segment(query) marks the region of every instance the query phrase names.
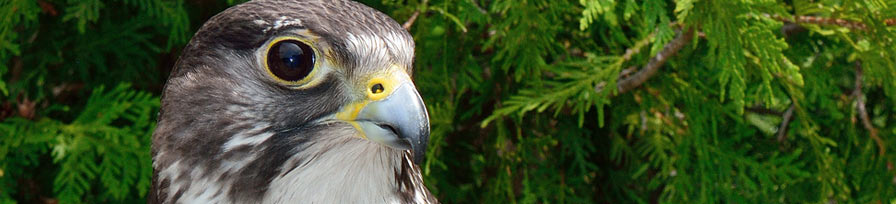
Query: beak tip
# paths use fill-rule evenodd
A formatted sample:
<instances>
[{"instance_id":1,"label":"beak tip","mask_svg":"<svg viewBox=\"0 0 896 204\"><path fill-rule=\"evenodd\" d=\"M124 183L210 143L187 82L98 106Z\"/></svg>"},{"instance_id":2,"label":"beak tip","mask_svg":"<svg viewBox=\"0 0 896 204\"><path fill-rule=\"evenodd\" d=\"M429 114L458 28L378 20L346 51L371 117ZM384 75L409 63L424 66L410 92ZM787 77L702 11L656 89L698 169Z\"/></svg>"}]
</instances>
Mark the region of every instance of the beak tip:
<instances>
[{"instance_id":1,"label":"beak tip","mask_svg":"<svg viewBox=\"0 0 896 204\"><path fill-rule=\"evenodd\" d=\"M413 154L412 156L413 162L417 165L421 165L425 157L425 151L420 151L416 148L413 149L415 149Z\"/></svg>"},{"instance_id":2,"label":"beak tip","mask_svg":"<svg viewBox=\"0 0 896 204\"><path fill-rule=\"evenodd\" d=\"M430 132L428 122L428 120L424 120L426 124L421 127L415 134L406 135L406 136L415 135L411 137L407 137L411 147L410 149L412 153L412 157L414 164L420 165L425 157L430 136Z\"/></svg>"}]
</instances>

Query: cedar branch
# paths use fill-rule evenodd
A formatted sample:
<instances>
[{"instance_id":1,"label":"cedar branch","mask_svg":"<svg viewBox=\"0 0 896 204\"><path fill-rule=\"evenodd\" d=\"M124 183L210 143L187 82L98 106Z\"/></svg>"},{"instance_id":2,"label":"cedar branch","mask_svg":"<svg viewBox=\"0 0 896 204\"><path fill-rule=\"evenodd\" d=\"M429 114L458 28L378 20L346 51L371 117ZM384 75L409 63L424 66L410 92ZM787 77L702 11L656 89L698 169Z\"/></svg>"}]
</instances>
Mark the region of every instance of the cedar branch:
<instances>
[{"instance_id":1,"label":"cedar branch","mask_svg":"<svg viewBox=\"0 0 896 204\"><path fill-rule=\"evenodd\" d=\"M618 93L623 93L631 90L639 86L645 82L651 77L656 74L660 67L665 64L669 57L673 56L685 45L689 43L693 38L694 32L694 28L688 28L683 31L679 31L677 36L663 47L663 49L650 59L647 64L643 66L641 70L627 78L621 79L617 82L617 87ZM598 92L603 87L595 87Z\"/></svg>"},{"instance_id":2,"label":"cedar branch","mask_svg":"<svg viewBox=\"0 0 896 204\"><path fill-rule=\"evenodd\" d=\"M782 115L785 113L781 111L774 110L760 106L752 106L750 107L744 107L745 111L747 111L759 114L768 115Z\"/></svg>"},{"instance_id":3,"label":"cedar branch","mask_svg":"<svg viewBox=\"0 0 896 204\"><path fill-rule=\"evenodd\" d=\"M782 123L778 129L778 134L777 138L778 142L782 142L786 139L787 129L790 122L792 118L795 107L794 105L791 105L784 113L782 117L783 119Z\"/></svg>"},{"instance_id":4,"label":"cedar branch","mask_svg":"<svg viewBox=\"0 0 896 204\"><path fill-rule=\"evenodd\" d=\"M856 107L864 127L864 128L868 130L870 138L875 141L879 149L879 155L883 156L885 153L885 148L884 144L882 140L877 134L877 130L870 121L870 119L865 106L865 102L862 91L862 81L863 73L861 63L861 61L856 61L855 66L855 70L856 74L855 79L855 89L854 89L851 97L854 97L856 101Z\"/></svg>"},{"instance_id":5,"label":"cedar branch","mask_svg":"<svg viewBox=\"0 0 896 204\"><path fill-rule=\"evenodd\" d=\"M855 30L867 30L868 26L862 22L842 19L825 17L811 16L793 16L793 18L786 18L782 16L775 14L774 15L764 14L766 16L783 22L799 24L809 24L826 25L843 27ZM896 19L885 19L884 24L888 26L896 26Z\"/></svg>"},{"instance_id":6,"label":"cedar branch","mask_svg":"<svg viewBox=\"0 0 896 204\"><path fill-rule=\"evenodd\" d=\"M414 12L405 23L402 24L402 27L406 30L410 30L411 27L415 22L422 10L425 10L425 8L428 2L428 0L425 0L420 4L424 6L421 6L416 10Z\"/></svg>"},{"instance_id":7,"label":"cedar branch","mask_svg":"<svg viewBox=\"0 0 896 204\"><path fill-rule=\"evenodd\" d=\"M402 26L405 30L410 30L411 26L413 25L420 13L420 10L416 10L411 16Z\"/></svg>"}]
</instances>

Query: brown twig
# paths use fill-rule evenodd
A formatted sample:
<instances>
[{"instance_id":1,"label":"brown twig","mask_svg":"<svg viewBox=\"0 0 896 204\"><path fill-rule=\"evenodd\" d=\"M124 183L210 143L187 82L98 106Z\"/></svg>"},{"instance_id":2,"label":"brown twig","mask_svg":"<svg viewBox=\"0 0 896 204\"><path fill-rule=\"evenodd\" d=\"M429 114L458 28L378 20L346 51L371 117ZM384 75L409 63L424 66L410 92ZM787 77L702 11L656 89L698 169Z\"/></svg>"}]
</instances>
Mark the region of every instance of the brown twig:
<instances>
[{"instance_id":1,"label":"brown twig","mask_svg":"<svg viewBox=\"0 0 896 204\"><path fill-rule=\"evenodd\" d=\"M621 78L629 77L630 75L636 71L637 71L637 67L633 66L632 66L630 67L629 67L620 71L619 76Z\"/></svg>"},{"instance_id":2,"label":"brown twig","mask_svg":"<svg viewBox=\"0 0 896 204\"><path fill-rule=\"evenodd\" d=\"M617 83L617 87L618 93L623 93L631 90L641 85L648 79L653 76L666 61L670 57L677 53L684 45L690 43L694 34L694 28L683 29L675 39L666 44L662 50L649 60L648 64L644 65L642 69L628 77L621 75ZM794 19L789 19L776 15L765 15L785 22L794 23L834 25L855 29L864 30L868 28L864 23L860 22L831 18L808 16L795 16ZM896 19L886 19L885 24L889 26L896 25ZM594 89L600 92L605 84L598 84ZM627 50L623 58L628 58L631 53ZM787 31L781 31L786 33Z\"/></svg>"},{"instance_id":3,"label":"brown twig","mask_svg":"<svg viewBox=\"0 0 896 204\"><path fill-rule=\"evenodd\" d=\"M37 103L20 94L18 98L17 104L17 108L19 116L30 120L34 119L36 115L36 108Z\"/></svg>"},{"instance_id":4,"label":"brown twig","mask_svg":"<svg viewBox=\"0 0 896 204\"><path fill-rule=\"evenodd\" d=\"M745 111L747 111L759 114L768 115L782 115L785 113L781 111L774 110L757 105L758 106L744 107Z\"/></svg>"},{"instance_id":5,"label":"brown twig","mask_svg":"<svg viewBox=\"0 0 896 204\"><path fill-rule=\"evenodd\" d=\"M43 13L46 13L54 17L58 15L58 12L54 5L45 1L38 1L38 4L41 9Z\"/></svg>"},{"instance_id":6,"label":"brown twig","mask_svg":"<svg viewBox=\"0 0 896 204\"><path fill-rule=\"evenodd\" d=\"M778 130L778 134L777 139L779 143L784 141L786 139L787 129L790 122L792 118L795 106L791 105L783 114L782 119L783 117L783 120Z\"/></svg>"},{"instance_id":7,"label":"brown twig","mask_svg":"<svg viewBox=\"0 0 896 204\"><path fill-rule=\"evenodd\" d=\"M781 28L781 32L784 36L786 38L790 37L799 33L805 32L808 31L806 28L798 24L789 22L785 22L783 26Z\"/></svg>"},{"instance_id":8,"label":"brown twig","mask_svg":"<svg viewBox=\"0 0 896 204\"><path fill-rule=\"evenodd\" d=\"M685 45L689 43L693 38L694 32L694 28L688 28L679 32L678 36L665 45L662 50L649 60L647 64L642 67L643 68L629 77L622 79L618 79L617 86L618 93L623 93L631 90L639 86L651 77L656 74L660 67L665 64L669 57L673 56ZM601 87L594 87L599 91Z\"/></svg>"},{"instance_id":9,"label":"brown twig","mask_svg":"<svg viewBox=\"0 0 896 204\"><path fill-rule=\"evenodd\" d=\"M409 30L416 20L419 14L420 14L420 10L416 10L411 16L402 26L404 29Z\"/></svg>"},{"instance_id":10,"label":"brown twig","mask_svg":"<svg viewBox=\"0 0 896 204\"><path fill-rule=\"evenodd\" d=\"M406 30L410 30L411 26L413 25L420 14L422 9L423 10L424 10L428 1L429 0L425 0L420 4L424 6L422 6L416 10L414 12L405 23L402 24L402 27Z\"/></svg>"},{"instance_id":11,"label":"brown twig","mask_svg":"<svg viewBox=\"0 0 896 204\"><path fill-rule=\"evenodd\" d=\"M860 61L856 61L855 66L855 70L856 74L855 79L855 89L854 89L851 97L855 98L856 102L856 107L864 127L869 133L870 138L875 141L879 149L879 155L883 156L885 153L885 148L884 144L882 140L877 134L877 130L873 126L871 122L865 106L865 103L862 91L862 81L863 73L861 63Z\"/></svg>"},{"instance_id":12,"label":"brown twig","mask_svg":"<svg viewBox=\"0 0 896 204\"><path fill-rule=\"evenodd\" d=\"M765 16L770 17L777 20L789 23L802 24L809 24L826 25L843 27L855 30L867 30L868 26L862 22L835 18L812 16L793 16L793 18L786 18L782 16L775 14L774 15L764 14ZM896 25L896 19L885 19L884 24L888 26L892 26Z\"/></svg>"},{"instance_id":13,"label":"brown twig","mask_svg":"<svg viewBox=\"0 0 896 204\"><path fill-rule=\"evenodd\" d=\"M842 19L821 17L811 16L794 16L794 22L796 23L809 24L830 25L844 27L851 29L863 30L867 30L867 25L861 22L846 20Z\"/></svg>"}]
</instances>

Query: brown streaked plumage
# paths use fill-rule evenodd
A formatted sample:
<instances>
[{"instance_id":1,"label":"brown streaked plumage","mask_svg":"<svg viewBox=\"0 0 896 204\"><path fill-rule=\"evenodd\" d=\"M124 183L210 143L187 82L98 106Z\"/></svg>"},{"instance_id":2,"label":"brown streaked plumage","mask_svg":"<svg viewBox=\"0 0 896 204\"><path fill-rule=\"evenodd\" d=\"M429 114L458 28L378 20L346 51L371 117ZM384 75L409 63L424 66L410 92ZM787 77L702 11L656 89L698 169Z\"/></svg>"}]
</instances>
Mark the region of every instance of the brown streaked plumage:
<instances>
[{"instance_id":1,"label":"brown streaked plumage","mask_svg":"<svg viewBox=\"0 0 896 204\"><path fill-rule=\"evenodd\" d=\"M400 25L387 16L361 4L347 0L259 0L234 6L213 17L203 25L183 51L170 76L164 90L157 128L153 135L153 182L148 203L438 203L425 187L417 164L423 157L429 135L428 115L410 78L414 53L413 39ZM302 83L286 83L270 73L266 60L272 51L271 46L287 38L312 47L315 55L313 70ZM369 92L371 84L385 86L381 95Z\"/></svg>"}]
</instances>

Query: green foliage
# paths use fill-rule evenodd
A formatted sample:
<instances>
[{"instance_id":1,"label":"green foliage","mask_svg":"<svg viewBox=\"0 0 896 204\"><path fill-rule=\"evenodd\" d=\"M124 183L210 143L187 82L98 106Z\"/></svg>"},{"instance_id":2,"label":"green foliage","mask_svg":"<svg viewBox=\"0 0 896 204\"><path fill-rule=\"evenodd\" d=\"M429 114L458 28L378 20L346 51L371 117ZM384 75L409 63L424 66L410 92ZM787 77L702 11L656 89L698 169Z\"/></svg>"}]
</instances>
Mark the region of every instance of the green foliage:
<instances>
[{"instance_id":1,"label":"green foliage","mask_svg":"<svg viewBox=\"0 0 896 204\"><path fill-rule=\"evenodd\" d=\"M896 203L896 153L896 124L896 25L896 0L800 0L788 1L754 0L703 1L697 0L566 0L363 0L401 22L420 13L410 30L416 41L417 53L414 76L430 112L433 135L423 169L427 186L445 203L810 203L833 202L864 203ZM161 86L180 49L202 21L240 0L186 2L171 0L0 0L0 158L0 203L56 199L64 203L143 202L151 174L149 141ZM652 77L636 88L621 93L615 84L648 64L683 29L694 29L698 33ZM867 110L868 121L864 121L860 106Z\"/></svg>"},{"instance_id":2,"label":"green foliage","mask_svg":"<svg viewBox=\"0 0 896 204\"><path fill-rule=\"evenodd\" d=\"M146 195L152 174L149 144L151 133L155 123L151 117L158 109L158 98L148 93L131 90L128 85L120 85L107 93L102 86L94 89L86 104L74 120L68 123L47 118L34 121L23 118L10 118L0 124L0 132L5 136L0 146L0 157L13 159L4 160L0 165L4 169L14 170L3 176L5 187L15 187L15 178L37 176L22 170L40 166L40 156L51 152L53 165L58 165L58 171L52 184L53 191L60 201L66 203L78 203L82 201L120 201L126 198ZM101 187L96 195L88 194L94 186ZM11 191L3 191L5 197L10 196Z\"/></svg>"},{"instance_id":3,"label":"green foliage","mask_svg":"<svg viewBox=\"0 0 896 204\"><path fill-rule=\"evenodd\" d=\"M131 202L142 200L148 191L151 175L150 138L159 104L158 94L136 89L158 89L165 79L158 69L160 56L164 56L174 48L182 47L190 35L190 22L184 2L167 0L75 1L51 1L19 0L0 2L0 16L4 16L0 31L0 122L0 203L19 202L57 201L64 203L83 203ZM108 90L102 87L115 87Z\"/></svg>"},{"instance_id":4,"label":"green foliage","mask_svg":"<svg viewBox=\"0 0 896 204\"><path fill-rule=\"evenodd\" d=\"M607 1L602 0L554 1L547 8L538 1L432 1L427 2L459 17L467 31L451 26L453 20L436 13L417 20L411 31L418 42L417 79L431 111L453 111L431 115L434 121L453 121L434 123L433 128L447 132L433 157L442 165L428 170L427 184L446 202L488 202L713 203L727 201L742 203L791 203L839 201L860 202L893 202L895 194L892 145L894 101L890 90L894 87L894 28L884 22L895 17L896 1L795 1L791 2L740 0L728 1L655 0ZM624 69L638 70L673 39L680 28L694 28L701 34L662 67L658 74L631 92L618 93L615 85ZM860 118L853 95L856 61L861 61L864 73L862 93L873 125L887 150L883 155ZM807 31L786 35L781 29L796 16L839 19L868 25L864 30L837 24L805 22L798 25ZM405 19L418 6L409 1L410 6L395 4L394 18ZM794 109L792 116L782 116L790 106ZM787 119L790 125L779 126Z\"/></svg>"}]
</instances>

